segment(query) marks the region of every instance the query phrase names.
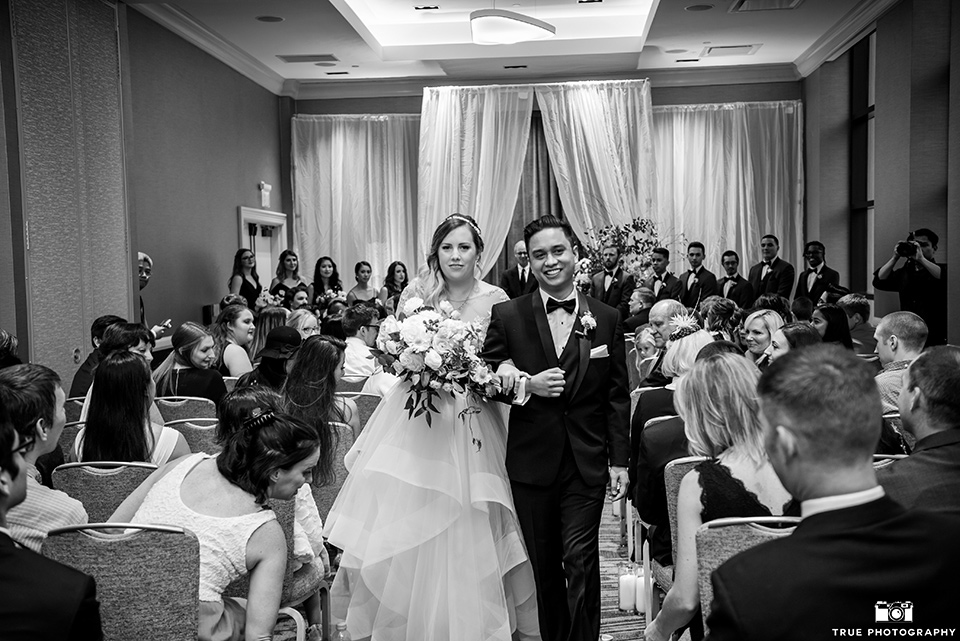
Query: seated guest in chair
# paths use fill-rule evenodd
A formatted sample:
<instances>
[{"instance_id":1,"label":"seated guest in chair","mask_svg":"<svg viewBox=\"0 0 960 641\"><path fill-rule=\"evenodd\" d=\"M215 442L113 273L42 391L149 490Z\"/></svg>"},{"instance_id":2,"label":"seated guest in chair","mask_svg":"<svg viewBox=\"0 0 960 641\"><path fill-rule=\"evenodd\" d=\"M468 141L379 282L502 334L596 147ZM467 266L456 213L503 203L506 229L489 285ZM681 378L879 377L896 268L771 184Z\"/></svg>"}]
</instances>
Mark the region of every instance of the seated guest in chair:
<instances>
[{"instance_id":1,"label":"seated guest in chair","mask_svg":"<svg viewBox=\"0 0 960 641\"><path fill-rule=\"evenodd\" d=\"M113 315L104 315L95 319L91 327L91 342L93 350L81 365L75 374L70 389L69 398L84 397L93 381L93 373L102 356L99 348L107 328L118 323L126 323L126 319Z\"/></svg>"},{"instance_id":2,"label":"seated guest in chair","mask_svg":"<svg viewBox=\"0 0 960 641\"><path fill-rule=\"evenodd\" d=\"M790 536L754 547L733 557L712 574L714 597L708 624L711 641L763 639L798 640L835 638L836 630L886 628L956 628L957 608L953 587L960 572L960 517L906 509L889 497L878 483L872 459L880 434L881 402L870 367L851 352L835 345L821 345L793 351L774 362L762 375L758 387L767 455L784 487L801 503L802 520ZM917 623L897 623L889 603L898 598L916 605Z\"/></svg>"},{"instance_id":3,"label":"seated guest in chair","mask_svg":"<svg viewBox=\"0 0 960 641\"><path fill-rule=\"evenodd\" d=\"M356 305L344 311L342 321L343 331L347 335L343 376L345 381L354 382L364 381L363 392L375 394L382 396L400 380L392 374L385 372L379 362L375 359L371 350L376 346L380 325L379 311L371 305Z\"/></svg>"},{"instance_id":4,"label":"seated guest in chair","mask_svg":"<svg viewBox=\"0 0 960 641\"><path fill-rule=\"evenodd\" d=\"M927 340L928 330L926 323L918 316L910 312L895 312L883 317L875 331L876 352L882 369L875 377L880 394L883 414L887 415L899 412L898 398L903 385L904 376L909 365L919 357ZM898 427L900 422L895 420L894 422ZM908 442L912 446L912 438Z\"/></svg>"},{"instance_id":5,"label":"seated guest in chair","mask_svg":"<svg viewBox=\"0 0 960 641\"><path fill-rule=\"evenodd\" d=\"M155 346L155 340L153 335L141 325L133 323L119 322L109 326L104 332L103 338L98 349L100 353L100 361L110 354L126 351L140 355L145 359L148 365L153 361L152 350ZM86 420L93 388L93 380L87 390L79 417L80 422ZM150 411L152 421L162 424L163 420L156 406L152 404Z\"/></svg>"},{"instance_id":6,"label":"seated guest in chair","mask_svg":"<svg viewBox=\"0 0 960 641\"><path fill-rule=\"evenodd\" d=\"M500 279L500 286L511 299L530 293L538 289L538 283L535 277L530 273L529 260L526 245L522 239L514 245L514 255L517 261L517 265L503 272Z\"/></svg>"},{"instance_id":7,"label":"seated guest in chair","mask_svg":"<svg viewBox=\"0 0 960 641\"><path fill-rule=\"evenodd\" d=\"M649 322L649 317L650 311L656 301L654 294L650 289L642 286L635 288L629 299L629 307L628 309L630 316L625 319L623 323L625 333L635 333L646 326Z\"/></svg>"},{"instance_id":8,"label":"seated guest in chair","mask_svg":"<svg viewBox=\"0 0 960 641\"><path fill-rule=\"evenodd\" d=\"M88 523L88 516L83 505L63 492L51 489L41 484L36 462L39 457L60 447L59 442L65 423L64 403L65 397L59 376L49 368L33 364L23 364L0 370L0 405L4 406L22 444L33 443L23 451L23 478L28 491L26 499L16 507L10 506L7 516L8 535L21 545L38 553L48 531L57 528ZM7 638L0 631L0 638Z\"/></svg>"},{"instance_id":9,"label":"seated guest in chair","mask_svg":"<svg viewBox=\"0 0 960 641\"><path fill-rule=\"evenodd\" d=\"M156 395L160 397L179 396L206 398L218 405L227 390L223 378L219 372L211 367L216 359L214 340L204 327L194 322L185 322L171 336L172 352L154 372L153 376L156 386Z\"/></svg>"},{"instance_id":10,"label":"seated guest in chair","mask_svg":"<svg viewBox=\"0 0 960 641\"><path fill-rule=\"evenodd\" d=\"M862 294L851 293L841 297L835 304L846 313L849 331L855 353L859 355L869 356L875 353L877 342L875 336L876 329L870 322L871 314L870 301Z\"/></svg>"},{"instance_id":11,"label":"seated guest in chair","mask_svg":"<svg viewBox=\"0 0 960 641\"><path fill-rule=\"evenodd\" d=\"M265 346L256 356L260 364L250 372L240 377L236 385L237 389L248 387L261 386L267 387L278 393L282 391L288 375L293 366L302 342L301 334L294 328L282 325L271 330L267 336Z\"/></svg>"},{"instance_id":12,"label":"seated guest in chair","mask_svg":"<svg viewBox=\"0 0 960 641\"><path fill-rule=\"evenodd\" d=\"M629 316L629 305L630 297L635 288L634 279L632 275L626 273L620 265L620 252L617 246L607 246L602 248L602 271L592 276L591 281L590 295L606 304L619 310L623 320Z\"/></svg>"},{"instance_id":13,"label":"seated guest in chair","mask_svg":"<svg viewBox=\"0 0 960 641\"><path fill-rule=\"evenodd\" d=\"M679 301L672 299L666 299L655 304L651 309L649 317L649 327L653 335L657 348L660 352L657 360L651 371L645 379L641 381L639 387L663 387L670 381L670 377L666 376L662 370L662 363L670 336L675 329L672 319L687 312Z\"/></svg>"},{"instance_id":14,"label":"seated guest in chair","mask_svg":"<svg viewBox=\"0 0 960 641\"><path fill-rule=\"evenodd\" d=\"M912 454L878 470L877 479L890 497L904 506L960 515L960 384L960 348L952 346L939 346L929 349L910 363L903 375L903 383L898 398L903 428L917 440ZM880 323L882 328L888 317Z\"/></svg>"},{"instance_id":15,"label":"seated guest in chair","mask_svg":"<svg viewBox=\"0 0 960 641\"><path fill-rule=\"evenodd\" d=\"M94 578L19 546L11 536L9 513L20 505L27 495L30 476L23 454L30 451L35 443L33 435L23 441L10 423L4 402L0 402L0 595L0 636L6 641L98 641L102 639L101 622Z\"/></svg>"}]
</instances>

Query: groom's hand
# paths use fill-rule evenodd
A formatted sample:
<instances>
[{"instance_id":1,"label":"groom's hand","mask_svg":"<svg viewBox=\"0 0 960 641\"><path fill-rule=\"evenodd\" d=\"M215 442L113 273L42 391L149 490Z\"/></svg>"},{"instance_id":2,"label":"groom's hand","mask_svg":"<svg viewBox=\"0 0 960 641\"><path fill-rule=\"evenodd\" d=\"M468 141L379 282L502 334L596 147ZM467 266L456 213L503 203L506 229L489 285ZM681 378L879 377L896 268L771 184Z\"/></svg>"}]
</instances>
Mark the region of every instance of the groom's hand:
<instances>
[{"instance_id":1,"label":"groom's hand","mask_svg":"<svg viewBox=\"0 0 960 641\"><path fill-rule=\"evenodd\" d=\"M629 487L629 475L626 467L614 467L609 467L610 483L609 481L608 493L612 501L618 501L626 495Z\"/></svg>"},{"instance_id":2,"label":"groom's hand","mask_svg":"<svg viewBox=\"0 0 960 641\"><path fill-rule=\"evenodd\" d=\"M550 398L555 398L560 396L564 388L564 370L556 367L541 372L531 377L527 383L526 389L529 393L543 397Z\"/></svg>"},{"instance_id":3,"label":"groom's hand","mask_svg":"<svg viewBox=\"0 0 960 641\"><path fill-rule=\"evenodd\" d=\"M501 392L508 395L517 395L519 391L518 388L521 377L527 376L509 361L508 361L501 364L495 373L500 378Z\"/></svg>"}]
</instances>

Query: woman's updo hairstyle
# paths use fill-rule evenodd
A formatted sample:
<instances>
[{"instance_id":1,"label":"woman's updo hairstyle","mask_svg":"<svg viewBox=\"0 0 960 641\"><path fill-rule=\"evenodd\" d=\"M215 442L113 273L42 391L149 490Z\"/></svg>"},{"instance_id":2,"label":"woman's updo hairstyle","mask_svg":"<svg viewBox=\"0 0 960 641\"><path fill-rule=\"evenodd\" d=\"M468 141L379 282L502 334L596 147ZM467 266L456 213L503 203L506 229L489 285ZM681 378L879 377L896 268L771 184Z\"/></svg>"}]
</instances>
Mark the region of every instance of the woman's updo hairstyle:
<instances>
[{"instance_id":1,"label":"woman's updo hairstyle","mask_svg":"<svg viewBox=\"0 0 960 641\"><path fill-rule=\"evenodd\" d=\"M484 244L479 226L471 216L455 213L447 217L435 230L425 264L419 269L420 291L426 305L436 305L439 301L439 297L444 287L444 278L441 271L438 253L443 240L455 229L466 226L470 232L477 251L478 259L484 248Z\"/></svg>"}]
</instances>

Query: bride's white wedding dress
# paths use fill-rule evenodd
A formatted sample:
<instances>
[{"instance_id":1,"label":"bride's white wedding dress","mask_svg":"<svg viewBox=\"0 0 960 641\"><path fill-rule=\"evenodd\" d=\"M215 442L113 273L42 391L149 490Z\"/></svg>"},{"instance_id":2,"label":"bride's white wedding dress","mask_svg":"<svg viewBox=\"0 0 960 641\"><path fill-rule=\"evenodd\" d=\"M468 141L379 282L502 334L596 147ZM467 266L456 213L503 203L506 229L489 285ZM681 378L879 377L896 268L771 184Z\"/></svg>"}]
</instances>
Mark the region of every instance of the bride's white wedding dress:
<instances>
[{"instance_id":1,"label":"bride's white wedding dress","mask_svg":"<svg viewBox=\"0 0 960 641\"><path fill-rule=\"evenodd\" d=\"M325 534L332 544L343 550L340 567L331 591L333 618L345 621L354 640L370 638L374 641L478 641L540 638L533 572L522 539L505 468L506 430L504 406L459 395L442 394L430 428L423 416L411 419L404 408L409 385L401 382L385 396L347 456L346 463L350 473L328 516ZM508 299L501 289L478 281L473 295L460 311L463 319L488 322L492 305ZM397 309L416 291L416 283L411 283ZM460 414L467 406L478 407L480 412Z\"/></svg>"}]
</instances>

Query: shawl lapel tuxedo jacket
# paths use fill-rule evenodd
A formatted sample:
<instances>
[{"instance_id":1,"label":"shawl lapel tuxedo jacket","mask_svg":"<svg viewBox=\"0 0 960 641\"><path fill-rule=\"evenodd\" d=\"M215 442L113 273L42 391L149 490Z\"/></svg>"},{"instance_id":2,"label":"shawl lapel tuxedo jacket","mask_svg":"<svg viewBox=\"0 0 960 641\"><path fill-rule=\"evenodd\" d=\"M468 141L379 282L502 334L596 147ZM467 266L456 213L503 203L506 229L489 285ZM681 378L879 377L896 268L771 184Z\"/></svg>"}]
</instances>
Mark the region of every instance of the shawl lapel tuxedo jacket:
<instances>
[{"instance_id":1,"label":"shawl lapel tuxedo jacket","mask_svg":"<svg viewBox=\"0 0 960 641\"><path fill-rule=\"evenodd\" d=\"M828 285L839 285L840 276L838 272L823 264L817 277L814 281L812 288L808 289L807 285L809 270L803 270L798 277L796 291L793 298L807 297L816 304L827 290Z\"/></svg>"},{"instance_id":2,"label":"shawl lapel tuxedo jacket","mask_svg":"<svg viewBox=\"0 0 960 641\"><path fill-rule=\"evenodd\" d=\"M725 297L736 303L739 308L746 310L752 307L756 297L754 290L749 281L737 274L733 284ZM724 290L727 277L723 277L718 282L718 296L724 296Z\"/></svg>"},{"instance_id":3,"label":"shawl lapel tuxedo jacket","mask_svg":"<svg viewBox=\"0 0 960 641\"><path fill-rule=\"evenodd\" d=\"M521 286L518 266L515 265L502 274L500 280L500 287L505 291L509 298L513 299L528 293L536 291L539 287L537 280L531 272L529 266L527 268L527 276L525 285Z\"/></svg>"},{"instance_id":4,"label":"shawl lapel tuxedo jacket","mask_svg":"<svg viewBox=\"0 0 960 641\"><path fill-rule=\"evenodd\" d=\"M591 297L619 310L621 314L621 320L629 317L629 300L635 288L634 276L625 273L623 269L618 267L614 274L609 288L604 288L606 271L602 271L592 276L591 287Z\"/></svg>"},{"instance_id":5,"label":"shawl lapel tuxedo jacket","mask_svg":"<svg viewBox=\"0 0 960 641\"><path fill-rule=\"evenodd\" d=\"M644 281L643 286L647 287L656 293L656 302L668 299L680 300L682 289L682 285L677 277L670 272L666 272L662 278L662 285L659 292L656 291L655 283L656 279L654 275Z\"/></svg>"},{"instance_id":6,"label":"shawl lapel tuxedo jacket","mask_svg":"<svg viewBox=\"0 0 960 641\"><path fill-rule=\"evenodd\" d=\"M509 358L521 370L533 375L556 366L565 370L565 391L557 398L530 397L525 405L511 405L506 460L508 475L512 481L541 486L551 485L557 476L567 440L585 483L601 486L609 481L608 465L627 467L629 459L629 398L623 333L617 310L579 293L579 310L567 344L558 359L541 295L534 293L494 306L482 356L494 369ZM581 320L587 309L595 317L597 326L591 339L585 335Z\"/></svg>"},{"instance_id":7,"label":"shawl lapel tuxedo jacket","mask_svg":"<svg viewBox=\"0 0 960 641\"><path fill-rule=\"evenodd\" d=\"M770 270L765 278L762 278L764 263L761 262L751 267L748 278L756 297L769 293L775 293L790 300L790 295L793 288L795 277L795 269L791 264L777 257L771 263Z\"/></svg>"},{"instance_id":8,"label":"shawl lapel tuxedo jacket","mask_svg":"<svg viewBox=\"0 0 960 641\"><path fill-rule=\"evenodd\" d=\"M754 547L731 558L712 574L714 598L708 622L710 640L760 641L834 639L833 629L897 628L958 628L955 581L960 572L960 517L906 509L885 496L867 504L806 516L790 536ZM913 623L876 623L876 602L910 601L915 607Z\"/></svg>"},{"instance_id":9,"label":"shawl lapel tuxedo jacket","mask_svg":"<svg viewBox=\"0 0 960 641\"><path fill-rule=\"evenodd\" d=\"M696 308L702 300L710 296L719 294L717 280L716 276L711 272L705 268L701 268L694 282L693 273L690 269L683 273L679 279L681 283L681 294L680 301L686 308Z\"/></svg>"}]
</instances>

